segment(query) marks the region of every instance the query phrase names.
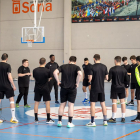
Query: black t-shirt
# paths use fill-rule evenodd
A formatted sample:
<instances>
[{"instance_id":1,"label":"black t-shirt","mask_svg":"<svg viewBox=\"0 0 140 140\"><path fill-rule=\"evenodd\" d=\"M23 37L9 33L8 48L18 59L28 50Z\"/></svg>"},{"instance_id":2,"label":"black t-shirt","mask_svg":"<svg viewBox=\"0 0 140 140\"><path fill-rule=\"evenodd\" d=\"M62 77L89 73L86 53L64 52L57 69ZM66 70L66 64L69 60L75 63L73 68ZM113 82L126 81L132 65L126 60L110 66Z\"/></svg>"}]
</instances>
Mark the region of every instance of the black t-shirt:
<instances>
[{"instance_id":1,"label":"black t-shirt","mask_svg":"<svg viewBox=\"0 0 140 140\"><path fill-rule=\"evenodd\" d=\"M26 75L22 77L18 77L18 83L19 87L29 87L30 76ZM30 73L30 71L29 67L20 66L18 69L18 74L21 74Z\"/></svg>"},{"instance_id":2,"label":"black t-shirt","mask_svg":"<svg viewBox=\"0 0 140 140\"><path fill-rule=\"evenodd\" d=\"M59 66L56 62L52 63L51 62L47 63L45 67L48 69L50 69L50 77L54 77L53 74L53 73Z\"/></svg>"},{"instance_id":3,"label":"black t-shirt","mask_svg":"<svg viewBox=\"0 0 140 140\"><path fill-rule=\"evenodd\" d=\"M111 92L114 93L112 92L119 93L125 93L125 88L124 83L129 83L129 77L128 77L126 69L120 66L115 66L111 68L109 72L109 80L108 80L109 82L112 78Z\"/></svg>"},{"instance_id":4,"label":"black t-shirt","mask_svg":"<svg viewBox=\"0 0 140 140\"><path fill-rule=\"evenodd\" d=\"M0 91L6 91L12 89L11 83L10 82L8 78L8 73L11 73L11 66L9 64L2 62L0 62Z\"/></svg>"},{"instance_id":5,"label":"black t-shirt","mask_svg":"<svg viewBox=\"0 0 140 140\"><path fill-rule=\"evenodd\" d=\"M82 67L83 68L85 77L83 78L88 79L88 76L92 65L90 63L87 65L83 64Z\"/></svg>"},{"instance_id":6,"label":"black t-shirt","mask_svg":"<svg viewBox=\"0 0 140 140\"><path fill-rule=\"evenodd\" d=\"M76 81L78 73L76 72L81 71L80 67L74 64L66 64L64 65L63 65L58 68L59 72L61 72L62 73L61 78L61 87L63 88L72 89L76 88Z\"/></svg>"},{"instance_id":7,"label":"black t-shirt","mask_svg":"<svg viewBox=\"0 0 140 140\"><path fill-rule=\"evenodd\" d=\"M137 83L137 81L135 75L135 68L139 65L135 64L131 64L129 69L129 73L131 73L131 83Z\"/></svg>"},{"instance_id":8,"label":"black t-shirt","mask_svg":"<svg viewBox=\"0 0 140 140\"><path fill-rule=\"evenodd\" d=\"M128 73L129 73L130 65L128 64L126 65L122 64L124 65L120 65L125 68ZM129 79L130 82L130 75L128 75Z\"/></svg>"},{"instance_id":9,"label":"black t-shirt","mask_svg":"<svg viewBox=\"0 0 140 140\"><path fill-rule=\"evenodd\" d=\"M91 68L90 73L91 76L92 74L91 89L95 94L98 93L104 93L104 84L105 76L108 75L107 67L103 64L99 63L94 64Z\"/></svg>"},{"instance_id":10,"label":"black t-shirt","mask_svg":"<svg viewBox=\"0 0 140 140\"><path fill-rule=\"evenodd\" d=\"M48 80L50 77L50 70L44 67L39 67L33 70L33 76L35 80L35 89L42 90L45 88L46 89L47 88L48 90Z\"/></svg>"}]
</instances>

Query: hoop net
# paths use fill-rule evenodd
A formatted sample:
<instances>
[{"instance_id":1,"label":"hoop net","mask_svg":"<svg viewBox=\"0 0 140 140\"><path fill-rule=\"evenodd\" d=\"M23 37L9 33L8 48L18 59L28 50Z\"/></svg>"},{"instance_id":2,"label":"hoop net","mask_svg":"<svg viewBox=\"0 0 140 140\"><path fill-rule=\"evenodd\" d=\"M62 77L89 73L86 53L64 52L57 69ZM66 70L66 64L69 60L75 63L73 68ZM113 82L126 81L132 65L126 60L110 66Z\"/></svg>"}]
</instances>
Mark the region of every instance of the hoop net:
<instances>
[{"instance_id":1,"label":"hoop net","mask_svg":"<svg viewBox=\"0 0 140 140\"><path fill-rule=\"evenodd\" d=\"M26 40L28 45L28 47L32 47L32 42L33 44L34 40Z\"/></svg>"}]
</instances>

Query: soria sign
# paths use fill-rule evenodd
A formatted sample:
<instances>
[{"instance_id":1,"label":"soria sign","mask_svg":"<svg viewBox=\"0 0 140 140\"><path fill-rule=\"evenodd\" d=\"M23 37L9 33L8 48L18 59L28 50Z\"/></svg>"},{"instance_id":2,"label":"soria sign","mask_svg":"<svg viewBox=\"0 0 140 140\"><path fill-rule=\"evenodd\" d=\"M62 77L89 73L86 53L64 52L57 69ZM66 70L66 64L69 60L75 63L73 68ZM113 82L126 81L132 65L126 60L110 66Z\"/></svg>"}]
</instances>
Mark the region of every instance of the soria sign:
<instances>
[{"instance_id":1,"label":"soria sign","mask_svg":"<svg viewBox=\"0 0 140 140\"><path fill-rule=\"evenodd\" d=\"M34 12L34 2L33 1L29 2L25 1L26 2L22 2L21 0L12 0L13 2L13 14L20 14L21 12L24 13L28 13L30 10L30 12ZM43 13L45 11L52 11L52 0L45 0L45 2L44 7L43 4L43 0L39 0L39 2L37 6L37 10L39 13L42 9L42 5L43 7Z\"/></svg>"}]
</instances>

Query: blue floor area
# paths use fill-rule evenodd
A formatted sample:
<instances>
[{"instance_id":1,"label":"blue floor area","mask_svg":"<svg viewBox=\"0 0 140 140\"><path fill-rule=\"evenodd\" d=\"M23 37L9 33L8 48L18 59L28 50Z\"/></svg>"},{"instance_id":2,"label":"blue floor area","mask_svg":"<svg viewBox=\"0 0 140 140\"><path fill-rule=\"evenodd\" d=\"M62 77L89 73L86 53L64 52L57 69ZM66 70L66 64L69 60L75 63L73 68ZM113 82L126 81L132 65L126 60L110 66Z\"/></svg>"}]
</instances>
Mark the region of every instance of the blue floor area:
<instances>
[{"instance_id":1,"label":"blue floor area","mask_svg":"<svg viewBox=\"0 0 140 140\"><path fill-rule=\"evenodd\" d=\"M80 84L75 105L75 117L72 122L76 125L74 128L66 128L67 122L67 110L66 110L64 115L66 115L63 119L63 127L59 128L55 125L57 125L57 114L59 105L55 105L54 95L54 91L52 91L51 96L52 99L51 104L52 111L51 113L52 117L55 121L55 124L51 125L46 124L45 121L46 121L45 110L42 112L43 108L45 108L45 105L41 101L39 108L40 108L39 117L39 124L35 124L34 121L33 113L34 103L34 95L33 91L34 85L34 81L30 82L30 87L28 99L28 104L32 106L31 107L30 109L25 109L23 106L23 99L20 103L20 108L16 109L16 116L20 123L16 124L12 124L9 122L11 118L11 114L9 106L9 100L6 99L2 100L2 106L3 110L0 113L5 119L6 120L5 122L0 124L0 140L35 140L55 140L53 139L61 140L65 139L74 140L111 140L116 139L120 137L125 136L125 137L119 139L126 140L140 140L140 131L138 131L140 128L140 123L133 123L130 121L136 117L136 115L137 105L135 100L135 106L133 107L127 107L126 117L126 123L122 123L120 122L121 118L117 118L117 123L115 124L110 124L107 126L103 126L102 114L99 103L95 105L98 106L96 110L96 117L95 121L97 126L95 127L86 127L85 124L87 124L90 120L89 108L89 104L83 104L82 101L84 97L84 95L82 91L82 86L81 82ZM110 92L110 83L105 83L106 102L106 106L108 107L108 118L112 117L111 116L111 110L109 107L111 107ZM18 92L18 88L15 92L15 101L17 98ZM121 115L121 113L120 109L118 109L117 116ZM17 81L15 81L16 86L17 88ZM128 102L130 99L130 95L129 93L129 97ZM130 135L126 136L125 135L130 133ZM27 115L28 113L32 115ZM135 131L137 132L133 133L131 133ZM120 108L120 105L117 107Z\"/></svg>"}]
</instances>

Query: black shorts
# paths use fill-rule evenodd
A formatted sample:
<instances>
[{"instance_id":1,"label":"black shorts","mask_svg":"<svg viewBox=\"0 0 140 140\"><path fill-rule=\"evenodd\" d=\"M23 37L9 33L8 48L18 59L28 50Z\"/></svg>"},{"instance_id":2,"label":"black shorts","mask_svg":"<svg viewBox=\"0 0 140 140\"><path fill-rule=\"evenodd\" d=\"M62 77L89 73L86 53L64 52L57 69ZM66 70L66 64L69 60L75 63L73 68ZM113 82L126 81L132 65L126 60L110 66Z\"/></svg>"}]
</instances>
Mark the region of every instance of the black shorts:
<instances>
[{"instance_id":1,"label":"black shorts","mask_svg":"<svg viewBox=\"0 0 140 140\"><path fill-rule=\"evenodd\" d=\"M77 93L77 88L73 89L69 89L61 88L60 93L60 94L61 103L67 102L68 101L72 103L75 103L75 101Z\"/></svg>"},{"instance_id":2,"label":"black shorts","mask_svg":"<svg viewBox=\"0 0 140 140\"><path fill-rule=\"evenodd\" d=\"M14 90L12 89L11 89L4 91L0 91L0 99L4 99L4 95L5 95L7 99L8 99L15 96L14 94Z\"/></svg>"},{"instance_id":3,"label":"black shorts","mask_svg":"<svg viewBox=\"0 0 140 140\"><path fill-rule=\"evenodd\" d=\"M125 83L125 88L129 88L130 84L131 83Z\"/></svg>"},{"instance_id":4,"label":"black shorts","mask_svg":"<svg viewBox=\"0 0 140 140\"><path fill-rule=\"evenodd\" d=\"M84 78L83 81L83 86L88 87L90 85L89 80Z\"/></svg>"},{"instance_id":5,"label":"black shorts","mask_svg":"<svg viewBox=\"0 0 140 140\"><path fill-rule=\"evenodd\" d=\"M136 89L136 85L138 84L134 83L131 83L131 89Z\"/></svg>"},{"instance_id":6,"label":"black shorts","mask_svg":"<svg viewBox=\"0 0 140 140\"><path fill-rule=\"evenodd\" d=\"M126 93L117 93L113 92L112 94L111 92L110 99L117 99L119 96L119 99L124 99L126 97L125 94Z\"/></svg>"},{"instance_id":7,"label":"black shorts","mask_svg":"<svg viewBox=\"0 0 140 140\"><path fill-rule=\"evenodd\" d=\"M46 102L47 101L51 101L51 99L49 89L35 89L35 92L34 101L40 102L43 96L43 101Z\"/></svg>"},{"instance_id":8,"label":"black shorts","mask_svg":"<svg viewBox=\"0 0 140 140\"><path fill-rule=\"evenodd\" d=\"M91 89L90 94L90 102L99 102L97 101L101 102L104 102L105 100L105 94L103 93L94 93Z\"/></svg>"},{"instance_id":9,"label":"black shorts","mask_svg":"<svg viewBox=\"0 0 140 140\"><path fill-rule=\"evenodd\" d=\"M140 88L136 88L135 97L136 100L140 100Z\"/></svg>"}]
</instances>

